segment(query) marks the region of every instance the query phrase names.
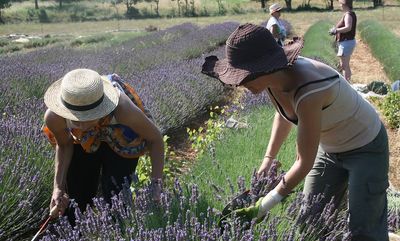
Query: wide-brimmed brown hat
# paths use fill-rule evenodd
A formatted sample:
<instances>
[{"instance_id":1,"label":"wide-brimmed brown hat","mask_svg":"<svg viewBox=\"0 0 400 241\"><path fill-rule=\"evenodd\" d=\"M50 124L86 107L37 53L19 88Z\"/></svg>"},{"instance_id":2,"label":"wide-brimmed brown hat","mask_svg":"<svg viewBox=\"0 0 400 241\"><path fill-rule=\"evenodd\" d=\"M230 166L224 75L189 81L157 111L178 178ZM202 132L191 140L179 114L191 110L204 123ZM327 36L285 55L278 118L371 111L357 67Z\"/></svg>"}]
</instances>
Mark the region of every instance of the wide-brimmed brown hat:
<instances>
[{"instance_id":1,"label":"wide-brimmed brown hat","mask_svg":"<svg viewBox=\"0 0 400 241\"><path fill-rule=\"evenodd\" d=\"M61 79L53 83L47 90L44 97L44 102L49 109L60 116L73 121L89 121L101 118L112 112L118 104L120 95L117 89L113 86L111 82L101 76L95 71L88 69L76 69L69 72Z\"/></svg>"},{"instance_id":2,"label":"wide-brimmed brown hat","mask_svg":"<svg viewBox=\"0 0 400 241\"><path fill-rule=\"evenodd\" d=\"M214 56L210 56L206 57L202 69L202 73L218 79L226 84L233 85L241 85L260 76L286 68L294 64L304 44L303 38L295 38L289 42L283 47L279 46L269 30L262 26L246 23L238 27L229 37L226 42L226 58L221 60Z\"/></svg>"}]
</instances>

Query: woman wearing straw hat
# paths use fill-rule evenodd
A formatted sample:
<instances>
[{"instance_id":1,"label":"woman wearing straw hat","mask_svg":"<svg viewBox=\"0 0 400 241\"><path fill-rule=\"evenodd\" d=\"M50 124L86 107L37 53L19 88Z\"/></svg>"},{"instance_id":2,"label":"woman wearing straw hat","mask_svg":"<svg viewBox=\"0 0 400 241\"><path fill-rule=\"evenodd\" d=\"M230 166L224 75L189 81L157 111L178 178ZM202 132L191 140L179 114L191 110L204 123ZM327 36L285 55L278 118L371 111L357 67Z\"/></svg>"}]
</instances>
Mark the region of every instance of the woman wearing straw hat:
<instances>
[{"instance_id":1,"label":"woman wearing straw hat","mask_svg":"<svg viewBox=\"0 0 400 241\"><path fill-rule=\"evenodd\" d=\"M64 77L51 85L47 90L44 97L44 102L48 108L44 117L45 124L43 130L55 147L55 171L53 192L51 200L50 208L57 207L59 215L63 215L67 207L69 198L75 199L80 209L84 210L96 195L100 178L103 195L109 203L112 195L117 193L126 181L131 182L131 177L135 170L139 158L148 148L152 164L152 178L153 184L160 184L163 172L164 148L163 140L160 132L153 122L131 100L125 93L114 86L110 81L93 70L85 69L77 69L67 73ZM160 198L161 185L154 185L153 198L157 200ZM74 220L73 215L73 210L69 208L68 215L70 220Z\"/></svg>"},{"instance_id":2,"label":"woman wearing straw hat","mask_svg":"<svg viewBox=\"0 0 400 241\"><path fill-rule=\"evenodd\" d=\"M282 46L286 37L286 30L284 25L281 21L280 19L282 7L277 3L274 3L276 4L272 4L269 8L269 11L271 16L268 21L266 27L272 34L279 45Z\"/></svg>"},{"instance_id":3,"label":"woman wearing straw hat","mask_svg":"<svg viewBox=\"0 0 400 241\"><path fill-rule=\"evenodd\" d=\"M226 58L221 60L214 56L206 57L202 72L212 77L219 79L222 83L235 86L243 86L255 94L266 90L276 110L271 135L263 160L257 174L267 173L293 125L297 125L297 157L294 163L281 182L269 193L258 201L254 206L236 211L237 215L247 218L256 218L258 222L295 187L305 178L304 193L308 196L324 193L327 201L334 196L337 204L341 201L345 190L349 190L350 229L354 240L367 240L384 241L388 240L387 219L387 205L386 190L388 186L388 143L386 131L373 107L360 96L339 73L332 68L318 61L299 56L300 51L303 46L303 40L299 38L293 40L282 48L276 42L270 32L263 27L251 24L245 24L240 26L231 34L226 43Z\"/></svg>"},{"instance_id":4,"label":"woman wearing straw hat","mask_svg":"<svg viewBox=\"0 0 400 241\"><path fill-rule=\"evenodd\" d=\"M350 81L351 79L350 58L354 50L356 43L355 36L356 32L357 18L355 12L351 9L353 9L353 0L339 0L344 15L336 25L336 26L329 30L330 35L335 35L338 47L338 51L337 55L340 59L340 66L343 74L347 81Z\"/></svg>"}]
</instances>

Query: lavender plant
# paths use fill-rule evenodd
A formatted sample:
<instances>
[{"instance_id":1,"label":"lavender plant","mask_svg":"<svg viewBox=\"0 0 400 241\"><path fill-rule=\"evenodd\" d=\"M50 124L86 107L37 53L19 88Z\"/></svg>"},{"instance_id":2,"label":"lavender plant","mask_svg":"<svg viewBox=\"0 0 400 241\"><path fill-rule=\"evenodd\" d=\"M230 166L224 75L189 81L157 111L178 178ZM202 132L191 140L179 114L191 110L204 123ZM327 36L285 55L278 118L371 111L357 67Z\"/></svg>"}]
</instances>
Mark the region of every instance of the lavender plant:
<instances>
[{"instance_id":1,"label":"lavender plant","mask_svg":"<svg viewBox=\"0 0 400 241\"><path fill-rule=\"evenodd\" d=\"M40 134L40 118L38 118L37 113L44 105L37 99L33 98L27 100L25 104L4 109L0 118L0 228L0 240L21 240L32 227L37 227L40 221L48 211L48 197L51 193L50 189L51 185L52 176L48 174L52 167L50 159L51 156L49 148Z\"/></svg>"},{"instance_id":2,"label":"lavender plant","mask_svg":"<svg viewBox=\"0 0 400 241\"><path fill-rule=\"evenodd\" d=\"M127 188L113 199L111 205L106 204L101 198L95 200L93 207L88 208L86 212L82 213L77 209L76 214L76 226L72 227L66 218L62 218L49 229L42 240L138 240L242 240L246 239L255 240L315 240L324 238L319 240L349 240L346 228L346 218L337 218L337 213L334 209L332 203L321 209L318 197L311 199L306 199L300 194L296 195L286 209L282 209L278 214L271 212L261 225L252 224L246 226L235 217L221 229L218 223L221 213L208 205L211 200L205 200L197 185L192 183L182 184L176 179L174 186L163 193L160 203L154 204L151 200L150 189L139 190L133 194ZM279 177L275 172L271 172L262 182L253 186L253 191L260 195L262 191L271 188ZM322 210L320 215L315 215L318 207ZM262 183L268 183L266 188Z\"/></svg>"}]
</instances>

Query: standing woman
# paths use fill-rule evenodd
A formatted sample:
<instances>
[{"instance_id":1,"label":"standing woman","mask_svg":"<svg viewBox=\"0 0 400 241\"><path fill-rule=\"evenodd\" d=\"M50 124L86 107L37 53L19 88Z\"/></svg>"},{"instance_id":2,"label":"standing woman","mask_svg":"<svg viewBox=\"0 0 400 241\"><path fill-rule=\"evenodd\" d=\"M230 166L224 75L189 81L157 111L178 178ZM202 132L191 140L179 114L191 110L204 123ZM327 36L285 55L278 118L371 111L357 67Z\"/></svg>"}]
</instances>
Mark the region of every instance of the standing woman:
<instances>
[{"instance_id":1,"label":"standing woman","mask_svg":"<svg viewBox=\"0 0 400 241\"><path fill-rule=\"evenodd\" d=\"M340 66L343 74L346 80L350 82L351 78L350 59L356 44L355 36L356 32L357 18L355 13L353 10L353 0L339 0L342 10L344 14L340 21L336 24L337 25L328 32L332 35L335 35L338 46L338 51L337 55L340 59Z\"/></svg>"},{"instance_id":2,"label":"standing woman","mask_svg":"<svg viewBox=\"0 0 400 241\"><path fill-rule=\"evenodd\" d=\"M296 152L297 157L293 164L276 187L254 205L248 208L236 210L236 214L247 219L255 218L258 222L293 189L305 179L304 192L306 196L325 194L325 203L334 197L337 205L341 202L348 188L350 220L349 225L353 241L388 241L387 205L388 169L389 163L388 140L385 128L374 108L361 96L350 85L335 69L319 61L299 56L303 43L303 39L296 39L282 47L278 46L270 32L263 27L251 24L245 24L238 27L229 37L226 44L226 58L221 60L214 56L206 57L202 72L226 84L245 87L254 94L266 91L276 110L269 141L263 160L258 170L259 175L268 172L281 147L293 126L297 126Z\"/></svg>"},{"instance_id":3,"label":"standing woman","mask_svg":"<svg viewBox=\"0 0 400 241\"><path fill-rule=\"evenodd\" d=\"M161 133L155 125L144 113L142 109L135 105L129 97L117 85L113 85L110 80L89 69L76 69L69 72L61 79L53 83L47 90L44 97L44 102L48 108L44 116L45 123L43 130L55 148L55 170L53 191L51 199L50 208L56 207L57 211L53 215L63 215L68 206L69 198L74 199L77 203L81 211L85 211L87 205L92 203L92 198L96 196L101 181L102 194L107 202L111 203L111 196L118 193L126 181L130 183L138 162L138 157L148 150L150 155L152 166L152 183L154 184L153 197L157 201L160 197L161 188L160 184L163 172L164 154L164 146ZM68 208L67 213L70 222L74 224L74 212L72 208Z\"/></svg>"},{"instance_id":4,"label":"standing woman","mask_svg":"<svg viewBox=\"0 0 400 241\"><path fill-rule=\"evenodd\" d=\"M282 7L277 3L274 4L273 4L269 7L269 11L271 16L268 21L266 27L270 32L271 32L278 44L278 45L283 46L285 38L286 38L287 34L286 30L284 25L280 19Z\"/></svg>"}]
</instances>

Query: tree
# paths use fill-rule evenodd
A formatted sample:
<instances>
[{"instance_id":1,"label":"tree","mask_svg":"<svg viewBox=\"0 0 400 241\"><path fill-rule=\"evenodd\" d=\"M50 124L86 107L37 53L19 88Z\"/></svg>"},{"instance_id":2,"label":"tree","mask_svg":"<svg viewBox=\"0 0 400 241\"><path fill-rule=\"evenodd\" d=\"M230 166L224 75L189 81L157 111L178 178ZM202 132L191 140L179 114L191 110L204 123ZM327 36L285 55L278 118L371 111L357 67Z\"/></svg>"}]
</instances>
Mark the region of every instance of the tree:
<instances>
[{"instance_id":1,"label":"tree","mask_svg":"<svg viewBox=\"0 0 400 241\"><path fill-rule=\"evenodd\" d=\"M286 8L289 12L290 11L292 10L292 0L285 0Z\"/></svg>"},{"instance_id":2,"label":"tree","mask_svg":"<svg viewBox=\"0 0 400 241\"><path fill-rule=\"evenodd\" d=\"M261 8L264 9L265 9L266 5L266 0L260 0L261 4Z\"/></svg>"},{"instance_id":3,"label":"tree","mask_svg":"<svg viewBox=\"0 0 400 241\"><path fill-rule=\"evenodd\" d=\"M135 6L137 3L141 1L142 0L125 0L126 5L127 9L126 15L128 18L132 18L138 15L139 13L138 9L135 8Z\"/></svg>"},{"instance_id":4,"label":"tree","mask_svg":"<svg viewBox=\"0 0 400 241\"><path fill-rule=\"evenodd\" d=\"M375 8L379 6L383 6L383 0L373 0L373 4L374 8Z\"/></svg>"},{"instance_id":5,"label":"tree","mask_svg":"<svg viewBox=\"0 0 400 241\"><path fill-rule=\"evenodd\" d=\"M7 8L11 6L11 0L0 0L0 23L4 23L4 21L3 21L1 12L3 8L4 9Z\"/></svg>"},{"instance_id":6,"label":"tree","mask_svg":"<svg viewBox=\"0 0 400 241\"><path fill-rule=\"evenodd\" d=\"M35 0L35 9L39 9L38 0Z\"/></svg>"}]
</instances>

